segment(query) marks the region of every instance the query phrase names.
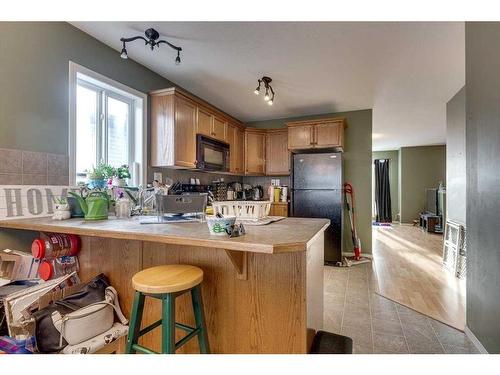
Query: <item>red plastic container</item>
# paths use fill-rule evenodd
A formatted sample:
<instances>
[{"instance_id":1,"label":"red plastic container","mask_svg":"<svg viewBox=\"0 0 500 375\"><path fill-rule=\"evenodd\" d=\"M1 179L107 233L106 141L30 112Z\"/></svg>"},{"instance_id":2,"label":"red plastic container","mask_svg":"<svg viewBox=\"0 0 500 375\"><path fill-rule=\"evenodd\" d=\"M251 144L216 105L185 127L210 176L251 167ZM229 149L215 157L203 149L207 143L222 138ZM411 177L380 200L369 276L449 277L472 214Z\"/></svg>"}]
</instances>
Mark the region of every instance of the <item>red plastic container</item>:
<instances>
[{"instance_id":1,"label":"red plastic container","mask_svg":"<svg viewBox=\"0 0 500 375\"><path fill-rule=\"evenodd\" d=\"M80 245L79 236L72 234L48 233L42 233L40 238L34 240L31 247L32 255L38 259L52 259L64 256L74 256L80 251Z\"/></svg>"}]
</instances>

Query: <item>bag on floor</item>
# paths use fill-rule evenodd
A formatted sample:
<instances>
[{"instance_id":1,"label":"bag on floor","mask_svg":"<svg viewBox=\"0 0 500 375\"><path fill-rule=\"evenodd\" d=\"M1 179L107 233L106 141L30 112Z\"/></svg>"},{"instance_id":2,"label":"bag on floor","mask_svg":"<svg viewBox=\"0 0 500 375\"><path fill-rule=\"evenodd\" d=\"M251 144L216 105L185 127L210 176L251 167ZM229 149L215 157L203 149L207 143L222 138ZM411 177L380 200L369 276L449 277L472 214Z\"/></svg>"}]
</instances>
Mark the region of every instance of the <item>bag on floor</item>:
<instances>
[{"instance_id":1,"label":"bag on floor","mask_svg":"<svg viewBox=\"0 0 500 375\"><path fill-rule=\"evenodd\" d=\"M41 353L53 353L58 352L64 348L68 343L63 338L61 341L61 332L54 326L52 315L55 311L63 316L95 303L105 301L105 296L106 288L110 286L108 279L104 274L100 274L88 283L78 292L68 296L61 300L57 301L32 314L35 321L35 334L37 351Z\"/></svg>"}]
</instances>

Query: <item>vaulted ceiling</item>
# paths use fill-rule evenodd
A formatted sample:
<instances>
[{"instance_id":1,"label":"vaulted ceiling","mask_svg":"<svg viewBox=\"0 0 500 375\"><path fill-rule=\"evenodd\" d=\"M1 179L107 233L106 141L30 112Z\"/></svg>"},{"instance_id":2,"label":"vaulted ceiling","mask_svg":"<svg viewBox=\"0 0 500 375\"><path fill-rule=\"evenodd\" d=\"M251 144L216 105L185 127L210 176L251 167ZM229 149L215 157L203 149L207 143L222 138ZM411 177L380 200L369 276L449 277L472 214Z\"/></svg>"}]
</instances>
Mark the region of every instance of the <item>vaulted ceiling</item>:
<instances>
[{"instance_id":1,"label":"vaulted ceiling","mask_svg":"<svg viewBox=\"0 0 500 375\"><path fill-rule=\"evenodd\" d=\"M416 145L442 144L446 141L445 104L465 83L465 53L464 24L457 22L320 22L74 22L72 24L118 51L122 48L119 38L143 34L145 28L154 27L162 37L183 48L181 65L174 65L175 51L165 47L152 53L141 41L127 46L129 57L245 122L295 116L373 108L373 146L376 151ZM272 76L276 97L273 107L266 105L260 97L253 94L258 78L264 75Z\"/></svg>"}]
</instances>

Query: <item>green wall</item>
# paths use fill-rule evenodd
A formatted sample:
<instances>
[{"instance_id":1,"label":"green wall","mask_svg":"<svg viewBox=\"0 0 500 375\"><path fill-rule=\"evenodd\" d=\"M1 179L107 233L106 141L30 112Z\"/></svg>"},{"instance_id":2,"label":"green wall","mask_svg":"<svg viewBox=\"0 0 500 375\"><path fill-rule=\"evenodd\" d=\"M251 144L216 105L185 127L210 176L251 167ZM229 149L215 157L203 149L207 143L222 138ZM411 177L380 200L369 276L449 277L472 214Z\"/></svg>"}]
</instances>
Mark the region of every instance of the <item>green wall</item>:
<instances>
[{"instance_id":1,"label":"green wall","mask_svg":"<svg viewBox=\"0 0 500 375\"><path fill-rule=\"evenodd\" d=\"M309 116L289 118L283 118L265 121L253 122L246 124L251 127L270 128L277 128L284 127L286 122L291 121L332 117L345 117L348 125L345 131L344 164L344 181L349 182L353 185L355 192L357 221L358 225L358 233L361 240L362 248L362 253L371 253L372 244L371 227L371 201L372 169L371 165L372 161L372 110L362 110L356 111L323 114L314 116ZM344 244L343 251L348 252L352 252L352 244L347 214L344 213L344 227L343 240Z\"/></svg>"},{"instance_id":2,"label":"green wall","mask_svg":"<svg viewBox=\"0 0 500 375\"><path fill-rule=\"evenodd\" d=\"M171 82L132 60L122 60L116 51L67 23L61 22L0 22L0 148L9 148L63 154L68 153L68 123L69 61L77 63L142 92L174 86ZM0 249L6 248L29 249L29 244L37 234L33 232L0 229Z\"/></svg>"},{"instance_id":3,"label":"green wall","mask_svg":"<svg viewBox=\"0 0 500 375\"><path fill-rule=\"evenodd\" d=\"M400 206L401 223L410 223L414 220L419 218L419 214L424 210L426 201L425 192L427 188L437 188L440 182L446 184L446 146L440 145L437 146L402 147L399 152Z\"/></svg>"},{"instance_id":4,"label":"green wall","mask_svg":"<svg viewBox=\"0 0 500 375\"><path fill-rule=\"evenodd\" d=\"M0 22L0 147L64 154L68 152L68 81L70 60L142 92L173 86L173 83L135 62L130 60L122 60L116 51L67 23L61 22Z\"/></svg>"},{"instance_id":5,"label":"green wall","mask_svg":"<svg viewBox=\"0 0 500 375\"><path fill-rule=\"evenodd\" d=\"M392 218L393 222L399 221L399 150L391 150L389 151L377 151L372 153L372 159L389 159L389 177L391 200Z\"/></svg>"}]
</instances>

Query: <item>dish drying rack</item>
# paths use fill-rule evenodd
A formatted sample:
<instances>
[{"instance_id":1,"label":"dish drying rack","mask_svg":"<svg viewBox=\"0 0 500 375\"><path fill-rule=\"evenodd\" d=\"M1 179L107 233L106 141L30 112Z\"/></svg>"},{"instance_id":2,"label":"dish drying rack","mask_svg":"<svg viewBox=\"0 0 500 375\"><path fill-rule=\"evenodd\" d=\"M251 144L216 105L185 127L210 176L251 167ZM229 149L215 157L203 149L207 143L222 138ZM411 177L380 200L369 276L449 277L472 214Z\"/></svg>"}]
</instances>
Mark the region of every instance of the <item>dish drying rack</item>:
<instances>
[{"instance_id":1,"label":"dish drying rack","mask_svg":"<svg viewBox=\"0 0 500 375\"><path fill-rule=\"evenodd\" d=\"M246 222L257 222L262 221L268 218L271 206L271 201L214 201L212 204L214 211L214 215L219 213L225 216L235 216L239 221Z\"/></svg>"}]
</instances>

